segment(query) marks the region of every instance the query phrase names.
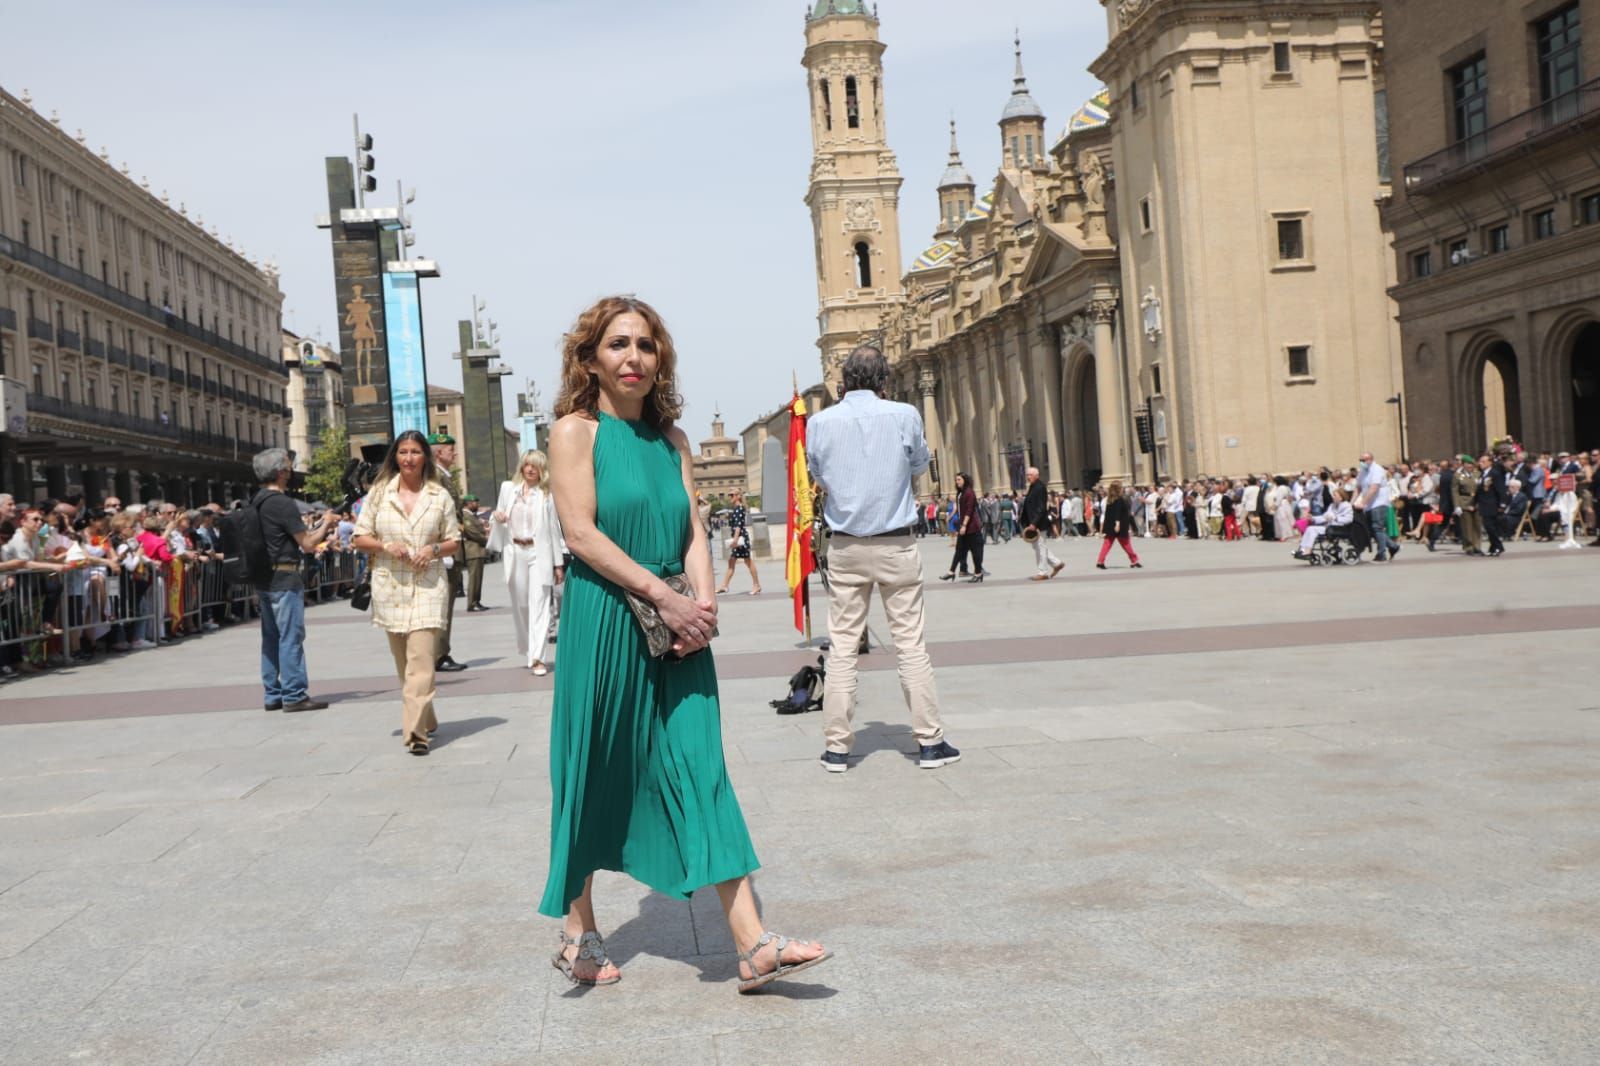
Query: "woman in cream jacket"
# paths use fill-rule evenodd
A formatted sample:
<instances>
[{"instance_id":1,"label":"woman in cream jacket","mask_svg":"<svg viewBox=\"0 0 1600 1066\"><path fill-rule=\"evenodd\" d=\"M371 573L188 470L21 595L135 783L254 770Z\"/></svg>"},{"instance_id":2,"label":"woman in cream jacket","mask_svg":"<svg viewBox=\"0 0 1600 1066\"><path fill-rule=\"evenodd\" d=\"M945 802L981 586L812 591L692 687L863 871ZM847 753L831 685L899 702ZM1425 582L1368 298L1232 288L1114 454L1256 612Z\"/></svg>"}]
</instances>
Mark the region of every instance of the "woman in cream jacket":
<instances>
[{"instance_id":1,"label":"woman in cream jacket","mask_svg":"<svg viewBox=\"0 0 1600 1066\"><path fill-rule=\"evenodd\" d=\"M542 451L528 450L519 459L519 479L502 483L492 518L492 526L487 545L488 550L501 552L512 608L519 653L536 676L549 673L543 657L551 628L553 589L564 577L563 559L566 549L549 485L548 462Z\"/></svg>"}]
</instances>

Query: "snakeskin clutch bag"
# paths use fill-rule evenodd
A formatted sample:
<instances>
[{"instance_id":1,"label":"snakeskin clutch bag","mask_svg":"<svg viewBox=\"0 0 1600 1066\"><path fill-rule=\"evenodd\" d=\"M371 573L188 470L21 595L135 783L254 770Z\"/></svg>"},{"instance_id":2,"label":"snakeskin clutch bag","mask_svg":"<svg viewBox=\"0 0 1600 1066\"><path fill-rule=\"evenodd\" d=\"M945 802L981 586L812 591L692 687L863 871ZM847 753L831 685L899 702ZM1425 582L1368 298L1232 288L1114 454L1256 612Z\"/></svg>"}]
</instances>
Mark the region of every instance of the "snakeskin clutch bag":
<instances>
[{"instance_id":1,"label":"snakeskin clutch bag","mask_svg":"<svg viewBox=\"0 0 1600 1066\"><path fill-rule=\"evenodd\" d=\"M625 597L645 636L649 653L652 658L676 661L689 657L676 654L671 650L675 635L663 620L654 604L631 592L625 591ZM694 589L685 575L678 574L663 579L667 586L674 591L691 599L695 597ZM711 635L714 639L718 634L718 629L713 627Z\"/></svg>"}]
</instances>

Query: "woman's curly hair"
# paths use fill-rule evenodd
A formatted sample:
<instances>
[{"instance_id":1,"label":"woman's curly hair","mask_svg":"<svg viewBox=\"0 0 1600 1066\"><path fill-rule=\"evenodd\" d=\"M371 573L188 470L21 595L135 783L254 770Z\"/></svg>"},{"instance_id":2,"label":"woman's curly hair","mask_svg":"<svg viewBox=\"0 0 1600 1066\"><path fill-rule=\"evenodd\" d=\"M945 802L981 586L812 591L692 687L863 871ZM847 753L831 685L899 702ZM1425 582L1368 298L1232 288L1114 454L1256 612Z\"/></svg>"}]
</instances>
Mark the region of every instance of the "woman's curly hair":
<instances>
[{"instance_id":1,"label":"woman's curly hair","mask_svg":"<svg viewBox=\"0 0 1600 1066\"><path fill-rule=\"evenodd\" d=\"M590 366L610 324L620 315L632 312L644 318L657 349L657 368L654 384L644 401L642 418L655 429L664 430L681 417L683 402L677 390L676 373L676 353L670 334L658 313L648 304L631 296L610 296L601 299L581 313L575 324L563 337L561 385L554 412L557 418L576 412L597 416L599 401L599 381Z\"/></svg>"}]
</instances>

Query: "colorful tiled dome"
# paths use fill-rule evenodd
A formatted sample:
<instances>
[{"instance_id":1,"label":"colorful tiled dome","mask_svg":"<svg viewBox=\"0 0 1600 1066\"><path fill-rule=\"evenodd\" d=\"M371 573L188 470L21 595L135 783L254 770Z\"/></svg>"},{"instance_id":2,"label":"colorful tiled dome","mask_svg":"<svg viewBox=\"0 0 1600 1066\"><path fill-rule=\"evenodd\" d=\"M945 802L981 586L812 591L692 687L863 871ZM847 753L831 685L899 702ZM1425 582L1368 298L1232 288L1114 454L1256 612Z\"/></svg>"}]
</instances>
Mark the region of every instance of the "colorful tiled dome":
<instances>
[{"instance_id":1,"label":"colorful tiled dome","mask_svg":"<svg viewBox=\"0 0 1600 1066\"><path fill-rule=\"evenodd\" d=\"M1103 88L1088 101L1070 118L1065 135L1069 136L1074 133L1104 126L1110 121L1109 108L1110 104L1109 89Z\"/></svg>"},{"instance_id":2,"label":"colorful tiled dome","mask_svg":"<svg viewBox=\"0 0 1600 1066\"><path fill-rule=\"evenodd\" d=\"M935 243L918 256L912 264L911 272L917 272L935 268L945 264L960 245L958 241L943 239Z\"/></svg>"}]
</instances>

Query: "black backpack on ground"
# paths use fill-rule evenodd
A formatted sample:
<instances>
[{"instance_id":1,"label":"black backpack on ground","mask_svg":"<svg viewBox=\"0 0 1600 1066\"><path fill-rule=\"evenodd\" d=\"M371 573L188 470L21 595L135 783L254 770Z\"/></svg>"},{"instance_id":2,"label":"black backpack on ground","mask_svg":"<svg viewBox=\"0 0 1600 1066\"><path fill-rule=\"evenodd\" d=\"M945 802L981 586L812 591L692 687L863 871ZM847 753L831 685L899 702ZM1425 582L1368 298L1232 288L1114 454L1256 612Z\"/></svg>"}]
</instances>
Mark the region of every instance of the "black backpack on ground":
<instances>
[{"instance_id":1,"label":"black backpack on ground","mask_svg":"<svg viewBox=\"0 0 1600 1066\"><path fill-rule=\"evenodd\" d=\"M823 701L822 695L826 669L824 657L819 655L816 666L803 666L789 681L789 695L785 698L771 701L770 705L781 715L799 714L821 709Z\"/></svg>"},{"instance_id":2,"label":"black backpack on ground","mask_svg":"<svg viewBox=\"0 0 1600 1066\"><path fill-rule=\"evenodd\" d=\"M223 555L223 575L226 582L233 586L252 585L262 586L270 583L272 576L272 562L268 552L257 504L259 493L243 505L223 517L216 527L219 532L219 547Z\"/></svg>"}]
</instances>

